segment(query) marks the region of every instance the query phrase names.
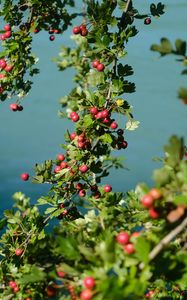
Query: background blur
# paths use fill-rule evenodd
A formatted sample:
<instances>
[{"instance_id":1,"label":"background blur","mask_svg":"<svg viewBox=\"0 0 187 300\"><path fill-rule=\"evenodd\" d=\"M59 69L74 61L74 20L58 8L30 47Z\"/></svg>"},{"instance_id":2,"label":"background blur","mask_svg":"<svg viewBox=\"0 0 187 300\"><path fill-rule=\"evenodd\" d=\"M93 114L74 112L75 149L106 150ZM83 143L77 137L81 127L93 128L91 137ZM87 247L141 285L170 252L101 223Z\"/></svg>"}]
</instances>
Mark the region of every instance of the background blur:
<instances>
[{"instance_id":1,"label":"background blur","mask_svg":"<svg viewBox=\"0 0 187 300\"><path fill-rule=\"evenodd\" d=\"M140 31L138 35L130 40L127 48L128 54L123 62L133 66L135 74L128 79L135 82L137 87L137 93L124 96L134 107L134 117L141 122L139 129L128 133L126 137L129 143L129 148L124 151L114 152L115 155L124 155L126 167L130 170L120 170L112 171L110 177L105 180L111 184L116 191L126 191L134 187L139 182L145 182L151 185L152 170L160 166L157 162L153 162L152 157L164 155L162 149L171 134L187 135L186 117L187 107L177 99L177 89L184 84L186 77L179 75L183 67L175 61L175 57L167 57L159 59L159 54L149 51L151 43L159 43L161 37L168 37L173 43L176 38L186 39L187 11L187 5L186 0L162 0L166 5L166 12L160 20L152 19L151 26L145 26L142 19L137 21L137 27ZM47 159L53 159L61 150L59 145L63 142L65 130L73 128L71 122L58 118L57 113L60 108L59 101L60 97L67 94L72 87L72 78L73 72L69 70L63 73L59 72L52 58L57 57L60 50L61 44L71 44L70 36L72 27L64 35L56 35L55 42L50 42L48 34L42 32L34 36L34 52L39 58L39 67L41 71L34 79L33 89L24 102L24 111L13 113L9 108L10 101L0 103L0 195L1 204L0 211L11 206L11 195L16 191L22 191L34 201L48 190L48 185L34 185L29 182L20 181L20 174L25 171L33 175L33 167L35 163L40 163ZM152 1L142 0L144 1L134 1L135 5L139 5L140 11L145 12Z\"/></svg>"}]
</instances>

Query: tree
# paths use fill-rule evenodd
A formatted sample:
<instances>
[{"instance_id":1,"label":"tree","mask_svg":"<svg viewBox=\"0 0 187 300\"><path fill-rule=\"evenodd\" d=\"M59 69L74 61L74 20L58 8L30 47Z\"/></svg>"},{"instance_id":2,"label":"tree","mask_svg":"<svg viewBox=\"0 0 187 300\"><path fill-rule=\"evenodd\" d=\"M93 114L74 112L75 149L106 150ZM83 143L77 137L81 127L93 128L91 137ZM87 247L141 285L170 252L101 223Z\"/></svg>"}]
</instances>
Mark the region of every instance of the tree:
<instances>
[{"instance_id":1,"label":"tree","mask_svg":"<svg viewBox=\"0 0 187 300\"><path fill-rule=\"evenodd\" d=\"M164 4L150 4L150 12L141 15L134 6L133 1L117 1L113 0L93 1L83 1L84 7L83 12L72 14L67 6L75 6L73 1L15 1L4 0L1 5L1 14L6 22L1 39L5 50L1 54L0 66L2 70L1 99L7 101L13 95L17 95L18 101L9 107L14 111L22 109L22 99L29 91L32 82L26 79L38 72L34 65L36 61L31 54L32 33L37 33L42 29L49 30L51 42L55 37L54 33L59 34L74 22L73 36L75 48L63 47L57 62L60 71L72 66L76 71L74 79L76 85L69 94L61 100L62 110L61 117L67 117L75 123L75 131L66 133L66 143L61 147L65 150L54 159L35 166L34 183L47 183L51 185L49 193L38 199L35 205L31 205L29 199L21 193L14 193L15 204L11 210L6 210L0 224L3 231L0 250L1 260L1 299L80 299L84 300L119 299L186 299L186 274L187 262L185 229L187 224L186 208L187 164L183 138L171 137L169 143L165 148L165 155L162 168L154 172L155 186L150 189L145 185L138 185L135 190L124 193L113 192L111 183L102 186L102 178L108 176L110 169L123 167L120 159L112 156L114 150L124 151L129 145L124 136L127 130L135 130L139 122L134 120L131 106L123 98L123 94L135 92L135 84L125 78L133 74L133 68L120 60L125 57L129 39L139 33L133 23L136 18L148 26L152 17L160 17L164 12ZM161 39L161 46L155 45L151 49L166 54L172 53L182 55L185 63L186 57L186 42L180 41L176 42L176 51L171 48L168 40ZM116 120L117 113L121 115L125 126L120 126ZM80 16L84 19L81 24L75 24L74 18ZM29 174L23 173L20 178L25 181L29 179ZM38 206L43 206L44 210L39 210ZM51 229L46 229L50 223Z\"/></svg>"}]
</instances>

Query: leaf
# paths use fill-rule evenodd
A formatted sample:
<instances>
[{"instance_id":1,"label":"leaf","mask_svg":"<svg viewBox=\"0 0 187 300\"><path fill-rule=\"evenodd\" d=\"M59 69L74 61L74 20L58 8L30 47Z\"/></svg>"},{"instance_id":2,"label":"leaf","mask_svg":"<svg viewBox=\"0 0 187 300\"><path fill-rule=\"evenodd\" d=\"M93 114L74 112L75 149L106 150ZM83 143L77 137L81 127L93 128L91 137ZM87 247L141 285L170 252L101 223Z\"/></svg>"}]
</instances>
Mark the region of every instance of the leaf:
<instances>
[{"instance_id":1,"label":"leaf","mask_svg":"<svg viewBox=\"0 0 187 300\"><path fill-rule=\"evenodd\" d=\"M174 197L173 202L177 205L183 205L187 206L187 196L185 195L178 195Z\"/></svg>"},{"instance_id":2,"label":"leaf","mask_svg":"<svg viewBox=\"0 0 187 300\"><path fill-rule=\"evenodd\" d=\"M177 136L172 136L169 141L169 144L164 147L164 149L166 153L166 160L167 164L173 168L174 167L180 162L183 157L184 151L184 142L182 138L178 138Z\"/></svg>"},{"instance_id":3,"label":"leaf","mask_svg":"<svg viewBox=\"0 0 187 300\"><path fill-rule=\"evenodd\" d=\"M136 256L142 261L146 264L147 262L148 264L149 259L150 245L151 244L142 237L139 237L136 242L135 246L136 252Z\"/></svg>"},{"instance_id":4,"label":"leaf","mask_svg":"<svg viewBox=\"0 0 187 300\"><path fill-rule=\"evenodd\" d=\"M106 133L105 134L99 137L99 139L103 141L104 144L109 144L107 143L111 144L113 141L113 140L110 134Z\"/></svg>"},{"instance_id":5,"label":"leaf","mask_svg":"<svg viewBox=\"0 0 187 300\"><path fill-rule=\"evenodd\" d=\"M33 265L30 270L29 274L22 274L21 278L20 279L20 283L25 284L32 283L40 281L43 281L45 279L46 275L46 273L44 273L42 269L37 267L38 266Z\"/></svg>"},{"instance_id":6,"label":"leaf","mask_svg":"<svg viewBox=\"0 0 187 300\"><path fill-rule=\"evenodd\" d=\"M141 122L137 121L129 120L126 124L126 130L128 130L132 131L138 128L140 123Z\"/></svg>"},{"instance_id":7,"label":"leaf","mask_svg":"<svg viewBox=\"0 0 187 300\"><path fill-rule=\"evenodd\" d=\"M186 50L186 42L180 39L177 39L175 42L176 50L177 54L185 56Z\"/></svg>"},{"instance_id":8,"label":"leaf","mask_svg":"<svg viewBox=\"0 0 187 300\"><path fill-rule=\"evenodd\" d=\"M49 207L45 210L45 214L49 214L53 212L58 208L55 207Z\"/></svg>"},{"instance_id":9,"label":"leaf","mask_svg":"<svg viewBox=\"0 0 187 300\"><path fill-rule=\"evenodd\" d=\"M59 245L58 250L59 251L60 251L62 255L71 260L78 260L80 256L80 253L78 249L77 248L77 243L76 239L72 238L65 238L59 237L58 240Z\"/></svg>"},{"instance_id":10,"label":"leaf","mask_svg":"<svg viewBox=\"0 0 187 300\"><path fill-rule=\"evenodd\" d=\"M174 51L171 43L167 38L163 38L159 41L161 42L160 45L154 44L152 45L150 49L153 51L156 51L160 53L162 57L163 56L167 54L171 54Z\"/></svg>"}]
</instances>

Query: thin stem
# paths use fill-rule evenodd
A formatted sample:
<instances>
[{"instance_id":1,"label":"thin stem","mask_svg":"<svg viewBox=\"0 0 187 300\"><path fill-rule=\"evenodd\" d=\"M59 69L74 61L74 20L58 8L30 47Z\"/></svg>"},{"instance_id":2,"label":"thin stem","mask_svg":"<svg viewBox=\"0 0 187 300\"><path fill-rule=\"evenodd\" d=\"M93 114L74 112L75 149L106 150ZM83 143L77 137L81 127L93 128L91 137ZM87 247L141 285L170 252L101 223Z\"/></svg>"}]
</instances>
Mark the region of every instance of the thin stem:
<instances>
[{"instance_id":1,"label":"thin stem","mask_svg":"<svg viewBox=\"0 0 187 300\"><path fill-rule=\"evenodd\" d=\"M124 12L127 13L129 6L131 2L131 0L128 0L125 8Z\"/></svg>"}]
</instances>

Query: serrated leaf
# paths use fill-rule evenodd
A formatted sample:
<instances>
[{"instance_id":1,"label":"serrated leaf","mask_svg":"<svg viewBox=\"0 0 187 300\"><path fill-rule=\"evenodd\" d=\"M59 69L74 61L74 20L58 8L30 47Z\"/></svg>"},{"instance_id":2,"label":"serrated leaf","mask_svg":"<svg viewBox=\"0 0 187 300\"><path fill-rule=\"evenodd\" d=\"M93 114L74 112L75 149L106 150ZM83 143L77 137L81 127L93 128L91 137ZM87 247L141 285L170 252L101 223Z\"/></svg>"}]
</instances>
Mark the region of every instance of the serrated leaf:
<instances>
[{"instance_id":1,"label":"serrated leaf","mask_svg":"<svg viewBox=\"0 0 187 300\"><path fill-rule=\"evenodd\" d=\"M140 123L141 122L137 121L129 120L126 124L126 130L132 131L138 128Z\"/></svg>"},{"instance_id":2,"label":"serrated leaf","mask_svg":"<svg viewBox=\"0 0 187 300\"><path fill-rule=\"evenodd\" d=\"M149 259L150 245L151 244L142 237L139 237L136 242L135 245L136 252L135 252L137 257L146 264L147 262L148 264Z\"/></svg>"}]
</instances>

